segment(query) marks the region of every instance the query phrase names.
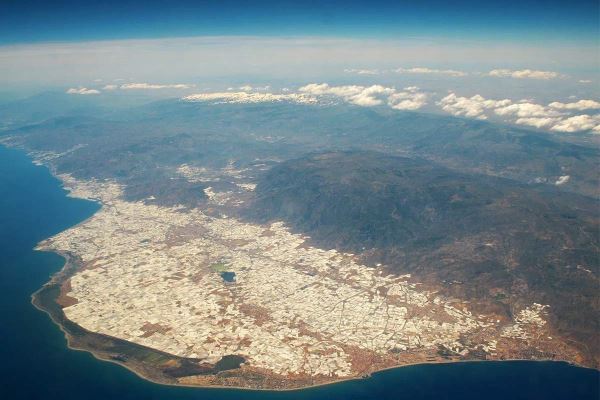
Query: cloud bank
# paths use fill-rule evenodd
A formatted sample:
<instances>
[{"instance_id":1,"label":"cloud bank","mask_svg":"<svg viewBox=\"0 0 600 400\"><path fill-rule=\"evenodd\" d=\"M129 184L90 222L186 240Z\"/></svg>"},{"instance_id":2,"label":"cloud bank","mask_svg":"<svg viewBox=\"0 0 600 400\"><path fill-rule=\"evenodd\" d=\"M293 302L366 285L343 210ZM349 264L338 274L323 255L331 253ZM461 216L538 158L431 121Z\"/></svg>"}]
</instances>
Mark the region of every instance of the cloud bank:
<instances>
[{"instance_id":1,"label":"cloud bank","mask_svg":"<svg viewBox=\"0 0 600 400\"><path fill-rule=\"evenodd\" d=\"M480 95L469 97L461 97L452 92L436 103L443 110L453 115L485 120L491 115L498 116L507 122L560 132L568 132L591 131L595 133L600 133L600 115L590 115L586 114L572 115L573 111L595 110L600 108L600 103L593 100L581 100L571 103L553 102L545 106L528 101L513 102L509 99L496 100L492 99L487 99Z\"/></svg>"},{"instance_id":2,"label":"cloud bank","mask_svg":"<svg viewBox=\"0 0 600 400\"><path fill-rule=\"evenodd\" d=\"M554 131L565 132L576 132L581 131L590 130L596 133L600 134L600 115L596 115L592 116L584 114L585 115L579 115L567 118L561 121L555 125L550 128Z\"/></svg>"},{"instance_id":3,"label":"cloud bank","mask_svg":"<svg viewBox=\"0 0 600 400\"><path fill-rule=\"evenodd\" d=\"M490 99L477 94L470 97L461 96L451 92L435 103L443 111L455 116L485 120L492 118L499 119L505 122L558 132L571 132L590 131L600 134L600 114L592 115L586 113L577 115L572 114L589 111L600 110L600 102L588 98L569 103L552 102L547 105L538 104L530 100L514 101L510 99ZM264 92L264 89L270 87L253 88L248 85L240 87L245 91L201 93L183 97L185 101L221 103L241 103L280 102L285 101L308 104L329 104L340 100L347 103L363 107L386 106L396 110L413 111L423 108L434 94L427 94L415 86L398 89L381 85L364 86L360 85L331 85L327 83L311 83L298 88L297 92L292 92L288 89L279 93Z\"/></svg>"},{"instance_id":4,"label":"cloud bank","mask_svg":"<svg viewBox=\"0 0 600 400\"><path fill-rule=\"evenodd\" d=\"M328 83L310 83L295 90L283 88L273 93L270 86L253 86L246 84L235 89L231 87L224 91L197 93L182 97L183 101L208 102L213 104L232 103L290 102L301 104L329 104L341 101L363 107L386 106L394 110L415 111L427 106L430 99L443 111L455 116L485 120L490 119L557 132L572 132L589 131L600 134L600 101L589 99L582 99L563 102L554 101L544 105L531 100L516 101L508 98L501 99L487 98L479 94L468 97L459 95L453 91L442 97L433 92L426 92L413 85L402 89L376 84L368 86L364 85L332 85ZM107 84L102 87L102 91L131 90L190 89L196 85L182 84L123 83L121 84ZM81 86L76 88L69 88L65 93L77 95L100 94L100 90ZM576 99L574 95L568 99Z\"/></svg>"},{"instance_id":5,"label":"cloud bank","mask_svg":"<svg viewBox=\"0 0 600 400\"><path fill-rule=\"evenodd\" d=\"M521 70L499 69L495 69L488 72L487 76L498 77L507 77L519 79L539 79L544 80L555 79L561 77L559 73L551 71L546 71L526 69Z\"/></svg>"},{"instance_id":6,"label":"cloud bank","mask_svg":"<svg viewBox=\"0 0 600 400\"><path fill-rule=\"evenodd\" d=\"M479 95L476 95L469 98L457 96L455 93L450 93L437 103L445 111L456 116L462 116L484 120L488 118L485 114L486 109L492 109L498 107L506 106L511 103L511 100L506 99L502 100L492 100L486 99Z\"/></svg>"},{"instance_id":7,"label":"cloud bank","mask_svg":"<svg viewBox=\"0 0 600 400\"><path fill-rule=\"evenodd\" d=\"M549 107L557 109L570 110L577 110L584 111L582 110L600 109L600 102L592 100L580 100L576 102L570 103L553 102L549 104Z\"/></svg>"}]
</instances>

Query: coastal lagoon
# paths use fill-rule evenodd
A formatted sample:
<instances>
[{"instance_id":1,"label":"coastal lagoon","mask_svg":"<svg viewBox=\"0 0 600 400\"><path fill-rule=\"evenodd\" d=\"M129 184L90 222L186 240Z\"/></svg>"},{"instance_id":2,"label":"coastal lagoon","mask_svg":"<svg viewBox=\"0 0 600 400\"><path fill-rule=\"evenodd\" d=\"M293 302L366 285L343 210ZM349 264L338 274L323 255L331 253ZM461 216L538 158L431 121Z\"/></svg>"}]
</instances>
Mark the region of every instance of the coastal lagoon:
<instances>
[{"instance_id":1,"label":"coastal lagoon","mask_svg":"<svg viewBox=\"0 0 600 400\"><path fill-rule=\"evenodd\" d=\"M0 147L0 302L3 318L0 328L1 386L7 399L208 399L328 399L480 399L599 399L600 372L557 362L476 362L411 366L379 372L367 379L343 382L331 385L289 392L267 392L223 389L205 389L161 386L144 380L121 366L97 360L89 353L69 349L63 334L47 315L31 306L31 295L49 280L50 276L62 268L65 259L56 254L32 251L36 243L90 217L98 208L98 204L69 197L46 168L36 166L22 151Z\"/></svg>"}]
</instances>

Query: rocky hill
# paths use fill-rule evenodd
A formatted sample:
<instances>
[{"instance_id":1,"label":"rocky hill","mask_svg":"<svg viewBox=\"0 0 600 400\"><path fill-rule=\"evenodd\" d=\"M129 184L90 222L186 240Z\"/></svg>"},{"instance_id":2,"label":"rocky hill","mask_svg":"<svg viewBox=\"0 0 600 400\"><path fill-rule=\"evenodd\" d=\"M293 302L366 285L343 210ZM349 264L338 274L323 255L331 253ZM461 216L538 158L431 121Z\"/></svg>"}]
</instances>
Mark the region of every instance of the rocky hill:
<instances>
[{"instance_id":1,"label":"rocky hill","mask_svg":"<svg viewBox=\"0 0 600 400\"><path fill-rule=\"evenodd\" d=\"M411 273L428 283L441 288L448 295L471 300L487 311L511 315L513 308L532 301L550 304L555 328L589 355L589 363L597 363L599 351L596 335L599 328L600 305L598 301L599 267L598 203L594 199L571 193L561 192L546 185L524 185L511 180L481 175L462 174L423 160L391 156L375 152L328 152L280 163L263 176L258 184L251 216L261 221L284 220L296 230L310 235L317 245L354 251L373 264L382 263L394 273Z\"/></svg>"}]
</instances>

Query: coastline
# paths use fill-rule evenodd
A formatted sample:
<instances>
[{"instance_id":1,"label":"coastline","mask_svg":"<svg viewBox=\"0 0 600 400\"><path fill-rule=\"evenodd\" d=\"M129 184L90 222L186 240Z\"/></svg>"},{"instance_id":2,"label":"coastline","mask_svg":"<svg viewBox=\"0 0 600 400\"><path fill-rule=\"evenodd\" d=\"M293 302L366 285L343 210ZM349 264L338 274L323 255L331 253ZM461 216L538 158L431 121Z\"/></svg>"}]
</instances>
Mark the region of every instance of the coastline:
<instances>
[{"instance_id":1,"label":"coastline","mask_svg":"<svg viewBox=\"0 0 600 400\"><path fill-rule=\"evenodd\" d=\"M559 362L583 368L597 370L568 360L546 359L528 359L522 358L478 360L452 359L434 360L426 362L412 362L375 369L360 376L324 380L320 382L289 387L261 387L226 385L182 383L175 378L169 379L163 374L156 374L156 367L152 369L129 358L124 361L120 359L121 353L95 348L89 344L90 340L81 340L82 337L94 337L102 343L106 341L130 348L133 352L140 351L155 354L166 359L185 362L186 359L120 339L88 331L66 318L60 305L55 301L57 297L49 297L45 300L43 296L54 290L59 294L61 285L80 269L80 265L74 256L59 251L43 248L44 240L36 246L35 251L49 251L60 255L65 261L63 267L52 275L49 281L31 295L31 302L34 307L48 314L54 323L58 325L67 340L67 347L72 350L89 352L98 360L111 362L126 368L140 378L159 385L199 388L245 390L254 391L297 391L351 381L360 381L380 372L405 367L426 364L442 364L489 361L495 362L508 361L520 361ZM50 171L53 177L62 183L51 167L41 164ZM100 209L104 206L98 199L86 199L99 205ZM70 228L83 224L96 214L89 217ZM81 337L71 332L71 327L79 331ZM67 196L72 197L71 192L67 191ZM223 371L216 371L215 375Z\"/></svg>"},{"instance_id":2,"label":"coastline","mask_svg":"<svg viewBox=\"0 0 600 400\"><path fill-rule=\"evenodd\" d=\"M82 346L61 320L65 320L82 331L84 335L96 335L114 341L121 342L134 348L142 348L148 351L161 354L167 357L174 358L178 357L120 339L88 331L64 317L64 313L61 319L50 309L43 304L39 297L46 290L53 288L60 288L61 284L77 271L77 264L73 263L71 255L57 251L51 250L65 259L65 263L61 269L55 273L47 283L31 295L31 304L39 310L47 314L63 333L67 341L67 347L71 350L89 352L98 360L113 363L125 368L144 380L160 385L204 389L224 389L258 391L285 392L298 391L352 381L358 381L369 379L373 375L381 372L414 366L425 365L464 363L501 362L552 362L561 363L580 368L593 370L597 369L566 360L548 359L526 359L520 358L476 360L455 359L439 360L428 362L415 362L381 368L369 372L361 376L356 376L294 387L263 388L259 387L224 385L207 385L183 383L175 379L171 380L162 379L144 374L149 370L140 371L136 366L112 357L106 352L95 349L91 347ZM56 308L63 309L54 300ZM39 251L49 251L41 249L35 249Z\"/></svg>"},{"instance_id":3,"label":"coastline","mask_svg":"<svg viewBox=\"0 0 600 400\"><path fill-rule=\"evenodd\" d=\"M62 284L67 280L78 270L77 263L70 254L57 251L51 251L66 259L62 269L55 273L48 282L31 295L31 304L39 310L47 314L63 333L67 341L67 347L73 350L90 352L98 360L111 362L126 368L142 378L160 384L176 384L176 378L168 379L166 374L153 374L153 368L149 365L145 365L144 361L136 359L136 357L146 357L165 362L179 362L185 364L189 360L121 339L89 331L81 327L67 318L62 311L62 307L56 301ZM99 345L95 349L94 344ZM222 370L214 370L219 373ZM37 251L47 251L39 249Z\"/></svg>"}]
</instances>

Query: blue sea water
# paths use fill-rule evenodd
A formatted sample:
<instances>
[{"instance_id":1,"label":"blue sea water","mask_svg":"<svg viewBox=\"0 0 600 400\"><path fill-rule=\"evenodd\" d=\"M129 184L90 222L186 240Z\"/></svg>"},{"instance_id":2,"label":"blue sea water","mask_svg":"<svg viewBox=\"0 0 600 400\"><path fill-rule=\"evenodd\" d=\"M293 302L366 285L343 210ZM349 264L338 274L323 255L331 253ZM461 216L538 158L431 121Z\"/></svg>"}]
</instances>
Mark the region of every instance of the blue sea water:
<instances>
[{"instance_id":1,"label":"blue sea water","mask_svg":"<svg viewBox=\"0 0 600 400\"><path fill-rule=\"evenodd\" d=\"M291 392L270 392L172 387L162 386L145 381L120 366L97 360L90 353L68 350L63 334L47 315L30 305L30 295L46 282L50 275L62 267L63 259L55 254L32 251L37 242L88 218L99 208L95 203L67 197L59 182L43 167L34 166L24 152L0 147L0 399L157 399L240 400L353 399L488 399L537 399L552 400L599 399L600 373L556 362L483 362L413 366L380 372L368 379L344 382L327 386Z\"/></svg>"}]
</instances>

